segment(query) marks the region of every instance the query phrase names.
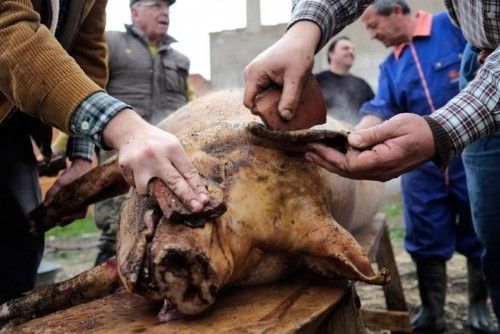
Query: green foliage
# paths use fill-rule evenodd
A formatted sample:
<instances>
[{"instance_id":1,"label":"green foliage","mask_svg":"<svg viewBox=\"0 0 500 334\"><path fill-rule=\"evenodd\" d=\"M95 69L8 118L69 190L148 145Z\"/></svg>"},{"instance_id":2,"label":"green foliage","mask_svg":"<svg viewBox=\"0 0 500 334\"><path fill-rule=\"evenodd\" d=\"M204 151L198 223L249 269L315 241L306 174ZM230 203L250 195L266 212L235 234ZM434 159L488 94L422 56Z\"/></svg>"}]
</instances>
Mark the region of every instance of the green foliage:
<instances>
[{"instance_id":1,"label":"green foliage","mask_svg":"<svg viewBox=\"0 0 500 334\"><path fill-rule=\"evenodd\" d=\"M391 219L398 218L402 217L402 212L403 210L402 205L400 201L394 201L396 202L391 202L384 205L382 209L382 210L388 219Z\"/></svg>"},{"instance_id":2,"label":"green foliage","mask_svg":"<svg viewBox=\"0 0 500 334\"><path fill-rule=\"evenodd\" d=\"M400 200L394 200L396 201L391 201L387 203L383 206L382 210L386 217L388 223L390 236L391 240L395 241L399 241L403 240L404 236L404 230L402 222L403 220L403 209L402 204Z\"/></svg>"},{"instance_id":3,"label":"green foliage","mask_svg":"<svg viewBox=\"0 0 500 334\"><path fill-rule=\"evenodd\" d=\"M77 220L70 224L62 227L56 227L48 231L45 235L45 239L52 238L63 238L81 236L90 234L94 234L98 233L98 229L95 225L92 217L85 217L87 218Z\"/></svg>"},{"instance_id":4,"label":"green foliage","mask_svg":"<svg viewBox=\"0 0 500 334\"><path fill-rule=\"evenodd\" d=\"M389 227L389 232L391 240L398 241L399 241L403 240L404 236L404 228L400 226L391 226L393 227Z\"/></svg>"}]
</instances>

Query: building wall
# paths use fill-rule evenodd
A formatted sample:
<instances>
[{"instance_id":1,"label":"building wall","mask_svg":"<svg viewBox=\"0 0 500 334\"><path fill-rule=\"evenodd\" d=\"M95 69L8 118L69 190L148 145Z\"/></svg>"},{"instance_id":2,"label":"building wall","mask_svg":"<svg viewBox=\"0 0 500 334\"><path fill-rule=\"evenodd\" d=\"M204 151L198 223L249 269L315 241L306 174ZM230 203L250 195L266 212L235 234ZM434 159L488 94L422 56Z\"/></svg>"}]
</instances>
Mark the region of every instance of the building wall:
<instances>
[{"instance_id":1,"label":"building wall","mask_svg":"<svg viewBox=\"0 0 500 334\"><path fill-rule=\"evenodd\" d=\"M211 79L212 89L216 90L228 88L242 88L244 84L243 79L243 69L252 59L282 36L286 28L286 24L271 26L255 26L252 20L248 20L251 24L250 28L210 33ZM389 51L379 41L371 40L368 33L360 21L356 21L338 34L338 36L346 35L352 40L356 48L356 60L351 72L366 79L374 89L376 89L378 73L378 65L385 57ZM415 0L408 0L413 11L421 9L432 13L445 10L443 1ZM327 68L328 64L326 58L326 48L323 48L316 57L313 73L316 73Z\"/></svg>"},{"instance_id":2,"label":"building wall","mask_svg":"<svg viewBox=\"0 0 500 334\"><path fill-rule=\"evenodd\" d=\"M286 28L286 24L281 24L272 26L261 26L259 30L250 31L246 29L241 29L217 32L210 34L211 82L212 89L216 90L230 88L239 88L243 87L243 69L252 59L265 49L270 46L282 36Z\"/></svg>"}]
</instances>

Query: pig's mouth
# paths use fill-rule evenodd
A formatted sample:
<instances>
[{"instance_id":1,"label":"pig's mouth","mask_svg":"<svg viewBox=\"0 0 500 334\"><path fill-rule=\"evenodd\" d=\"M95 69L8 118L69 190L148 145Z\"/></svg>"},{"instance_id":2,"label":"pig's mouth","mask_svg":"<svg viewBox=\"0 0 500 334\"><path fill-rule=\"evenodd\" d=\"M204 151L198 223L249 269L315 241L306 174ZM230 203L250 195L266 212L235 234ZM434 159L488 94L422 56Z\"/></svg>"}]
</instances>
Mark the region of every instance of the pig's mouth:
<instances>
[{"instance_id":1,"label":"pig's mouth","mask_svg":"<svg viewBox=\"0 0 500 334\"><path fill-rule=\"evenodd\" d=\"M216 294L219 289L218 282L218 277L206 253L201 250L185 249L179 245L170 245L154 258L154 278L163 297L170 308L178 311L183 314L196 314L201 312L214 303Z\"/></svg>"},{"instance_id":2,"label":"pig's mouth","mask_svg":"<svg viewBox=\"0 0 500 334\"><path fill-rule=\"evenodd\" d=\"M135 290L145 297L165 300L165 305L158 315L160 321L166 321L178 318L180 313L186 315L200 313L214 303L216 294L219 289L218 276L210 260L208 250L184 240L190 240L189 234L201 232L206 223L221 216L226 210L225 204L221 202L210 203L204 212L198 213L189 213L164 186L158 185L150 189L156 199L149 202L152 206L144 215L144 233L146 244L145 251L138 277ZM174 228L177 234L188 236L183 239L176 239L171 235Z\"/></svg>"}]
</instances>

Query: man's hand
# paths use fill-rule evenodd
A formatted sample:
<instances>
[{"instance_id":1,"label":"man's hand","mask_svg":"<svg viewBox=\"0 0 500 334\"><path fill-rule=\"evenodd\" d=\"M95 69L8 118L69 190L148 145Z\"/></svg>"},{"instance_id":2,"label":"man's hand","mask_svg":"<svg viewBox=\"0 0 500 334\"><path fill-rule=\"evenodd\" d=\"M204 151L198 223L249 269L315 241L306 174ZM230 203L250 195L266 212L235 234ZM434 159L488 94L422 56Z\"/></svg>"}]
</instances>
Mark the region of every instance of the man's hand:
<instances>
[{"instance_id":1,"label":"man's hand","mask_svg":"<svg viewBox=\"0 0 500 334\"><path fill-rule=\"evenodd\" d=\"M66 185L77 179L88 172L92 167L92 162L84 159L74 159L70 167L63 172L47 192L43 204L46 206L52 201L54 197L61 188ZM86 208L81 211L65 217L61 218L59 225L64 225L77 219L83 218L86 214L87 208Z\"/></svg>"},{"instance_id":2,"label":"man's hand","mask_svg":"<svg viewBox=\"0 0 500 334\"><path fill-rule=\"evenodd\" d=\"M364 116L363 117L355 126L355 130L359 130L364 129L375 126L380 124L384 121L383 120L377 116L369 114Z\"/></svg>"},{"instance_id":3,"label":"man's hand","mask_svg":"<svg viewBox=\"0 0 500 334\"><path fill-rule=\"evenodd\" d=\"M155 177L160 178L175 195L193 212L200 212L209 201L209 196L200 176L184 150L179 140L173 135L147 123L131 109L125 109L112 118L105 128L103 133L105 144L118 150L118 162L125 180L132 186L136 187L139 194L148 194L148 182Z\"/></svg>"},{"instance_id":4,"label":"man's hand","mask_svg":"<svg viewBox=\"0 0 500 334\"><path fill-rule=\"evenodd\" d=\"M252 109L255 98L258 94L267 88L273 83L283 87L282 95L278 107L278 111L282 119L289 120L292 118L299 103L306 77L312 69L315 51L321 36L321 32L319 26L309 21L299 21L292 26L280 40L256 57L244 70L245 82L244 103L246 107Z\"/></svg>"},{"instance_id":5,"label":"man's hand","mask_svg":"<svg viewBox=\"0 0 500 334\"><path fill-rule=\"evenodd\" d=\"M316 143L307 145L309 149L305 154L306 159L332 172L348 178L359 179L368 179L382 181L386 181L414 168L434 155L435 147L433 136L430 128L423 118L414 114L400 114L377 126L357 131L349 135L348 140L351 147L345 155L324 145Z\"/></svg>"}]
</instances>

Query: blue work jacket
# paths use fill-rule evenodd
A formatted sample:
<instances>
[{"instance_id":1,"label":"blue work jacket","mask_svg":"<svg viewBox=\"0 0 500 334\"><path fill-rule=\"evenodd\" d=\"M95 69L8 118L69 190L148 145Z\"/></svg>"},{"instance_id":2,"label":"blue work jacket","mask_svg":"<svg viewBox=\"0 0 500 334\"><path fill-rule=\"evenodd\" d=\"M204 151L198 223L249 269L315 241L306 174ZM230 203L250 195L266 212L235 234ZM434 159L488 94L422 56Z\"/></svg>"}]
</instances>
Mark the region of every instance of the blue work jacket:
<instances>
[{"instance_id":1,"label":"blue work jacket","mask_svg":"<svg viewBox=\"0 0 500 334\"><path fill-rule=\"evenodd\" d=\"M452 24L446 13L439 13L432 16L430 30L426 30L428 34L413 37L412 42L403 48L397 48L383 62L380 67L379 85L376 97L361 106L360 116L371 114L386 120L399 113L412 113L424 116L443 106L459 92L459 72L462 55L466 42L460 30ZM433 162L427 162L416 169L403 175L401 180L402 185L406 233L405 238L405 248L415 258L439 257L447 260L458 249L464 254L472 256L479 254L482 250L471 228L470 233L455 240L452 232L457 214L465 226L471 226L469 205L464 168L460 156L451 161L447 172L443 173Z\"/></svg>"},{"instance_id":2,"label":"blue work jacket","mask_svg":"<svg viewBox=\"0 0 500 334\"><path fill-rule=\"evenodd\" d=\"M413 42L435 109L440 108L459 92L459 74L461 58L466 42L459 28L452 24L446 13L440 13L433 16L430 36L414 37ZM360 110L361 117L368 114L372 114L386 120L399 113L412 113L420 115L429 115L432 111L425 94L423 83L419 75L414 57L409 46L405 46L398 59L393 51L380 66L378 89L376 96L370 101L363 104Z\"/></svg>"},{"instance_id":3,"label":"blue work jacket","mask_svg":"<svg viewBox=\"0 0 500 334\"><path fill-rule=\"evenodd\" d=\"M386 120L399 113L412 113L424 116L443 106L459 92L459 79L461 58L466 42L459 28L453 25L446 13L442 12L432 16L430 32L429 36L416 36L412 38L413 52L411 45L406 45L398 55L394 51L386 58L380 66L379 84L376 96L370 101L363 104L360 110L360 116L371 114ZM463 164L450 164L451 168L445 176L445 183L447 186L456 174L456 182L465 182L465 178L457 175L463 175ZM425 170L425 175L410 172L409 175L420 176L425 183L426 175L432 174L434 178L441 171L431 162L427 162L416 169L421 171Z\"/></svg>"}]
</instances>

